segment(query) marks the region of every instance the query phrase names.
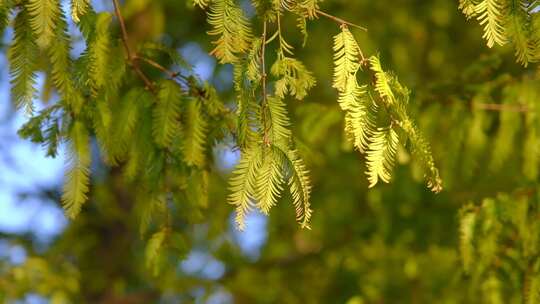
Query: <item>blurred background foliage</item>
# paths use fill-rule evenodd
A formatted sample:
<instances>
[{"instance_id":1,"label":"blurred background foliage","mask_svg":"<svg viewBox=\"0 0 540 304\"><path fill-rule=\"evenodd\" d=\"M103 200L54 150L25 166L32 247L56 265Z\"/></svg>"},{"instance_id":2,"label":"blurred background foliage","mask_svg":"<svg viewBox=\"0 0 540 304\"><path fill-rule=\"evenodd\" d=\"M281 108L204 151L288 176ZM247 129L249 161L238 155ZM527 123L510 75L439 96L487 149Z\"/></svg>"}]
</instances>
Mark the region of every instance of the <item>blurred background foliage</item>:
<instances>
[{"instance_id":1,"label":"blurred background foliage","mask_svg":"<svg viewBox=\"0 0 540 304\"><path fill-rule=\"evenodd\" d=\"M135 188L121 181L119 170L107 168L94 156L91 196L80 215L45 241L36 234L5 230L0 236L0 301L22 300L31 303L267 303L521 303L538 303L540 287L538 256L538 157L540 117L538 71L535 63L526 68L515 62L512 47L486 48L479 24L469 23L459 11L457 1L439 0L352 1L328 0L321 3L322 10L368 28L368 32L351 29L365 53L381 55L381 59L411 90L411 111L431 144L445 187L440 194L432 194L423 184L422 171L405 149L400 149L392 182L368 190L363 159L343 138L343 121L332 85L332 36L339 32L339 26L325 18L307 22L309 35L305 48L294 18L283 18L283 28L288 42L295 47L295 53L313 73L318 83L303 102L287 101L298 146L309 166L313 183L311 230L301 230L295 222L289 196L284 196L268 218L256 213L249 216L247 232L238 233L232 222L232 206L226 203L226 179L239 155L225 142L215 142L207 205L186 201L173 207L171 241L156 261L148 261L148 235L139 235L141 209ZM145 41L162 40L179 52L201 78L213 84L226 104L234 103L231 65L220 65L206 53L212 49L205 13L186 0L127 0L122 7L133 48ZM52 186L25 192L46 204L59 206L59 180ZM18 138L1 138L0 153L8 154ZM95 9L113 11L110 1L94 1ZM9 107L1 124L9 124L17 115ZM0 174L13 170L8 160L0 163ZM255 12L248 1L241 1L243 8L251 15ZM1 46L4 52L11 33L6 31ZM1 80L5 91L9 80L4 70ZM157 229L159 220L149 223L149 232ZM159 77L159 71L147 70L148 75ZM148 271L148 262L160 272ZM10 208L0 208L9 217Z\"/></svg>"}]
</instances>

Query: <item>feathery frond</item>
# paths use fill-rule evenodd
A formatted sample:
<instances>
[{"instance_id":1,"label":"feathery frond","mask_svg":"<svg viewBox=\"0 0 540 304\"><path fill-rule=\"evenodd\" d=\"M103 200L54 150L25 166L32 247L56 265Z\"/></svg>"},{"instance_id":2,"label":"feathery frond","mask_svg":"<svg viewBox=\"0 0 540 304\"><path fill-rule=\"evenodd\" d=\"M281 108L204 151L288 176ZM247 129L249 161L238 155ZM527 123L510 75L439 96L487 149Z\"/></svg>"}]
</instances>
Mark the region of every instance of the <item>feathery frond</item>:
<instances>
[{"instance_id":1,"label":"feathery frond","mask_svg":"<svg viewBox=\"0 0 540 304\"><path fill-rule=\"evenodd\" d=\"M253 39L251 48L248 55L247 62L247 66L246 75L249 80L253 82L256 87L260 81L262 77L261 70L261 63L262 59L261 57L262 39L258 38Z\"/></svg>"},{"instance_id":2,"label":"feathery frond","mask_svg":"<svg viewBox=\"0 0 540 304\"><path fill-rule=\"evenodd\" d=\"M198 6L203 9L206 8L211 0L192 0L194 6Z\"/></svg>"},{"instance_id":3,"label":"feathery frond","mask_svg":"<svg viewBox=\"0 0 540 304\"><path fill-rule=\"evenodd\" d=\"M383 70L378 56L371 56L369 59L371 71L375 74L375 87L374 89L384 101L390 105L395 105L395 97L390 85L390 78L388 74Z\"/></svg>"},{"instance_id":4,"label":"feathery frond","mask_svg":"<svg viewBox=\"0 0 540 304\"><path fill-rule=\"evenodd\" d=\"M35 37L30 26L28 13L22 9L16 16L14 24L14 31L15 33L13 41L8 51L11 89L11 96L17 108L24 108L27 113L33 112L33 99L36 93L36 88L35 71L37 68L38 52L38 48L35 42Z\"/></svg>"},{"instance_id":5,"label":"feathery frond","mask_svg":"<svg viewBox=\"0 0 540 304\"><path fill-rule=\"evenodd\" d=\"M70 105L74 113L79 113L83 102L83 98L76 88L73 80L71 76L72 70L72 61L70 57L70 39L67 30L67 23L62 10L60 10L54 35L54 43L51 43L47 50L50 58L52 79L55 86L59 94L66 103Z\"/></svg>"},{"instance_id":6,"label":"feathery frond","mask_svg":"<svg viewBox=\"0 0 540 304\"><path fill-rule=\"evenodd\" d=\"M304 163L297 150L292 149L287 152L283 151L286 158L289 170L288 182L294 205L296 212L296 219L300 224L302 228L310 229L310 222L312 211L310 206L311 184L309 177L309 173Z\"/></svg>"},{"instance_id":7,"label":"feathery frond","mask_svg":"<svg viewBox=\"0 0 540 304\"><path fill-rule=\"evenodd\" d=\"M367 174L370 188L376 185L379 179L387 183L390 181L392 171L394 166L396 154L399 142L399 137L396 131L390 126L386 128L380 128L372 134L366 155L366 165L367 169L366 174Z\"/></svg>"},{"instance_id":8,"label":"feathery frond","mask_svg":"<svg viewBox=\"0 0 540 304\"><path fill-rule=\"evenodd\" d=\"M72 20L76 23L80 22L80 17L87 13L89 9L90 5L90 0L71 0L71 14Z\"/></svg>"},{"instance_id":9,"label":"feathery frond","mask_svg":"<svg viewBox=\"0 0 540 304\"><path fill-rule=\"evenodd\" d=\"M161 262L163 247L168 233L165 228L157 232L152 235L148 241L146 245L145 252L145 263L147 268L151 270L154 276L158 276L161 269Z\"/></svg>"},{"instance_id":10,"label":"feathery frond","mask_svg":"<svg viewBox=\"0 0 540 304\"><path fill-rule=\"evenodd\" d=\"M282 56L278 56L279 58L275 62L271 69L271 74L279 79L275 82L275 91L277 96L284 98L287 93L293 96L298 100L302 100L306 96L308 91L314 86L316 82L310 71L305 67L303 63L293 58Z\"/></svg>"},{"instance_id":11,"label":"feathery frond","mask_svg":"<svg viewBox=\"0 0 540 304\"><path fill-rule=\"evenodd\" d=\"M153 129L152 129L155 142L162 147L167 147L171 145L172 139L177 133L181 131L181 123L180 121L182 100L180 87L173 81L170 80L166 80L161 83L159 88L158 97L153 112Z\"/></svg>"},{"instance_id":12,"label":"feathery frond","mask_svg":"<svg viewBox=\"0 0 540 304\"><path fill-rule=\"evenodd\" d=\"M458 7L468 19L469 19L476 16L477 14L476 9L476 5L475 0L459 0L459 7Z\"/></svg>"},{"instance_id":13,"label":"feathery frond","mask_svg":"<svg viewBox=\"0 0 540 304\"><path fill-rule=\"evenodd\" d=\"M349 103L345 116L345 130L349 137L349 139L358 150L362 153L366 152L371 138L376 131L377 115L377 107L374 101L372 100L370 95L363 93L363 95L356 97Z\"/></svg>"},{"instance_id":14,"label":"feathery frond","mask_svg":"<svg viewBox=\"0 0 540 304\"><path fill-rule=\"evenodd\" d=\"M527 67L529 63L536 62L538 59L538 54L539 42L537 38L534 38L532 34L531 23L524 8L523 8L521 0L511 0L511 6L510 4L506 25L506 35L513 43L515 50L515 55L518 62Z\"/></svg>"},{"instance_id":15,"label":"feathery frond","mask_svg":"<svg viewBox=\"0 0 540 304\"><path fill-rule=\"evenodd\" d=\"M58 17L60 13L60 4L58 0L29 0L26 4L26 8L30 17L29 21L35 36L38 45L43 48L47 47L50 43L54 35L56 25L58 21Z\"/></svg>"},{"instance_id":16,"label":"feathery frond","mask_svg":"<svg viewBox=\"0 0 540 304\"><path fill-rule=\"evenodd\" d=\"M268 109L270 117L270 124L268 132L269 136L268 140L273 144L282 147L287 147L292 134L290 130L289 131L290 124L285 103L280 98L272 96L268 98Z\"/></svg>"},{"instance_id":17,"label":"feathery frond","mask_svg":"<svg viewBox=\"0 0 540 304\"><path fill-rule=\"evenodd\" d=\"M199 101L194 99L187 102L184 120L185 129L184 136L185 134L184 143L184 155L186 163L192 166L203 167L205 162L205 156L206 139L208 125L204 113L202 113L201 105Z\"/></svg>"},{"instance_id":18,"label":"feathery frond","mask_svg":"<svg viewBox=\"0 0 540 304\"><path fill-rule=\"evenodd\" d=\"M257 206L263 213L268 215L271 208L275 205L283 190L283 170L284 160L282 154L271 146L264 155L257 182Z\"/></svg>"},{"instance_id":19,"label":"feathery frond","mask_svg":"<svg viewBox=\"0 0 540 304\"><path fill-rule=\"evenodd\" d=\"M412 152L416 157L420 159L425 171L425 178L427 182L427 185L433 192L438 193L443 189L442 185L442 181L440 177L439 172L435 164L430 146L426 139L422 135L421 133L411 120L406 115L400 125L400 126L405 133L410 142Z\"/></svg>"},{"instance_id":20,"label":"feathery frond","mask_svg":"<svg viewBox=\"0 0 540 304\"><path fill-rule=\"evenodd\" d=\"M333 87L340 91L345 91L349 82L349 78L356 78L356 73L360 67L359 59L360 53L359 47L354 37L346 26L342 26L342 31L334 37L334 44L333 48L334 52L334 62L335 66L334 73Z\"/></svg>"},{"instance_id":21,"label":"feathery frond","mask_svg":"<svg viewBox=\"0 0 540 304\"><path fill-rule=\"evenodd\" d=\"M496 44L503 45L507 42L507 38L505 34L504 23L504 4L499 0L482 0L475 8L478 20L480 21L480 25L484 25L484 33L483 37L487 42L487 46L490 48Z\"/></svg>"},{"instance_id":22,"label":"feathery frond","mask_svg":"<svg viewBox=\"0 0 540 304\"><path fill-rule=\"evenodd\" d=\"M261 150L259 146L254 146L242 152L241 159L233 172L229 182L229 188L230 194L228 198L228 202L236 207L236 214L235 221L238 229L242 231L246 228L245 219L246 215L251 211L254 205L253 200L256 194L258 174L260 171L261 165Z\"/></svg>"},{"instance_id":23,"label":"feathery frond","mask_svg":"<svg viewBox=\"0 0 540 304\"><path fill-rule=\"evenodd\" d=\"M110 67L109 56L111 48L110 41L110 32L109 27L112 16L108 13L104 12L98 14L96 20L96 25L94 34L88 44L88 49L89 69L88 74L91 81L91 85L94 95L103 87L108 84L110 75L109 76Z\"/></svg>"},{"instance_id":24,"label":"feathery frond","mask_svg":"<svg viewBox=\"0 0 540 304\"><path fill-rule=\"evenodd\" d=\"M90 141L88 132L82 121L75 121L72 125L69 138L70 140L69 159L70 167L66 175L65 180L62 198L62 203L64 207L66 214L69 218L74 219L80 213L82 205L86 202L89 189L89 169L91 160Z\"/></svg>"},{"instance_id":25,"label":"feathery frond","mask_svg":"<svg viewBox=\"0 0 540 304\"><path fill-rule=\"evenodd\" d=\"M213 0L210 5L210 11L208 14L208 23L214 28L207 33L213 36L220 36L214 41L215 47L211 52L221 63L236 63L239 59L239 55L248 51L250 46L251 35L251 31L248 20L245 16L241 8L236 5L233 0Z\"/></svg>"}]
</instances>

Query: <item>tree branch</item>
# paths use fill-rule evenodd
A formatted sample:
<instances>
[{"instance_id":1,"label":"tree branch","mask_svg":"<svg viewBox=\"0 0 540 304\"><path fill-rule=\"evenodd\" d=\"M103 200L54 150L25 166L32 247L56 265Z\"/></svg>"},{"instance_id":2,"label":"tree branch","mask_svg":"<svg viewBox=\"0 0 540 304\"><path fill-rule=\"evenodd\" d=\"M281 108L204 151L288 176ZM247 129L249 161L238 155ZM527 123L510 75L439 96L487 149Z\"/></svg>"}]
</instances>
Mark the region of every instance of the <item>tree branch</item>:
<instances>
[{"instance_id":1,"label":"tree branch","mask_svg":"<svg viewBox=\"0 0 540 304\"><path fill-rule=\"evenodd\" d=\"M316 11L317 15L320 15L332 20L340 24L343 24L351 26L367 32L368 31L367 28L361 26L347 21L338 17L332 15L318 9L314 10Z\"/></svg>"},{"instance_id":2,"label":"tree branch","mask_svg":"<svg viewBox=\"0 0 540 304\"><path fill-rule=\"evenodd\" d=\"M128 40L128 36L124 20L122 15L120 11L120 6L117 0L112 0L114 6L114 10L115 14L118 19L120 25L121 31L121 37L122 43L126 52L127 59L129 64L133 69L138 76L144 83L147 89L152 90L150 91L155 92L155 87L148 77L146 76L140 68L136 59L138 58L136 52L132 51L129 45Z\"/></svg>"},{"instance_id":3,"label":"tree branch","mask_svg":"<svg viewBox=\"0 0 540 304\"><path fill-rule=\"evenodd\" d=\"M473 109L485 110L490 111L498 111L502 112L503 111L516 112L525 113L530 111L530 110L527 106L523 105L511 105L507 104L485 103L473 103Z\"/></svg>"}]
</instances>

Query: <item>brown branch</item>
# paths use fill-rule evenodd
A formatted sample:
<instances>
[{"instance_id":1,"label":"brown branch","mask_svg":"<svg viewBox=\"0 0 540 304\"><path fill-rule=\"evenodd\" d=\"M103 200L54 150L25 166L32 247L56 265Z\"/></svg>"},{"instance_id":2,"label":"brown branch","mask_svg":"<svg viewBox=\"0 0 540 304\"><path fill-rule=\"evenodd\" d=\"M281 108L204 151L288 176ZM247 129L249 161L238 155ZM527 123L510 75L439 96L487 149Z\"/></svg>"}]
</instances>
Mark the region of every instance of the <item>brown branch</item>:
<instances>
[{"instance_id":1,"label":"brown branch","mask_svg":"<svg viewBox=\"0 0 540 304\"><path fill-rule=\"evenodd\" d=\"M177 77L181 76L179 72L174 72L168 69L162 65L151 59L144 57L143 57L138 56L133 59L140 60L159 70L165 74L169 77L173 79Z\"/></svg>"},{"instance_id":2,"label":"brown branch","mask_svg":"<svg viewBox=\"0 0 540 304\"><path fill-rule=\"evenodd\" d=\"M343 24L351 26L362 30L367 32L368 31L367 28L361 26L347 21L338 17L332 15L318 9L316 9L315 12L319 15L323 16L334 21L343 25Z\"/></svg>"},{"instance_id":3,"label":"brown branch","mask_svg":"<svg viewBox=\"0 0 540 304\"><path fill-rule=\"evenodd\" d=\"M473 109L485 110L490 111L505 111L514 112L525 113L530 111L530 110L527 106L521 105L495 104L497 103L474 103L473 105Z\"/></svg>"},{"instance_id":4,"label":"brown branch","mask_svg":"<svg viewBox=\"0 0 540 304\"><path fill-rule=\"evenodd\" d=\"M112 0L114 7L115 14L118 19L120 25L121 31L121 38L126 54L129 65L133 68L134 71L138 76L144 83L147 89L152 90L150 91L155 92L155 88L153 84L147 76L143 72L140 68L136 59L138 58L137 54L133 51L131 49L128 42L128 36L124 20L122 15L120 11L120 6L117 0Z\"/></svg>"}]
</instances>

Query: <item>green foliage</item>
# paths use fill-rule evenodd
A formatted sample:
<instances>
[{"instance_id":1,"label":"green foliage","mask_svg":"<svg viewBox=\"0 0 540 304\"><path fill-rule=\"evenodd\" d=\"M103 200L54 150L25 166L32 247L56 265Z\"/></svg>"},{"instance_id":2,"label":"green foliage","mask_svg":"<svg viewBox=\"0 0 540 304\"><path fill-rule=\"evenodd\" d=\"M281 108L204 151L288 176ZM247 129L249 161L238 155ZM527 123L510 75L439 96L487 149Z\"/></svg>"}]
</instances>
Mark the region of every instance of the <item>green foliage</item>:
<instances>
[{"instance_id":1,"label":"green foliage","mask_svg":"<svg viewBox=\"0 0 540 304\"><path fill-rule=\"evenodd\" d=\"M8 51L8 56L10 64L11 90L12 100L17 108L24 108L25 112L30 113L33 111L33 99L36 93L35 82L35 71L37 68L38 50L35 38L29 23L30 18L25 10L21 10L17 15L14 22L14 26L15 36L11 45Z\"/></svg>"},{"instance_id":2,"label":"green foliage","mask_svg":"<svg viewBox=\"0 0 540 304\"><path fill-rule=\"evenodd\" d=\"M156 104L153 111L153 127L152 129L155 142L160 146L165 147L171 145L174 136L182 131L180 120L182 101L181 91L178 85L172 81L163 81L160 86Z\"/></svg>"},{"instance_id":3,"label":"green foliage","mask_svg":"<svg viewBox=\"0 0 540 304\"><path fill-rule=\"evenodd\" d=\"M186 3L129 1L117 10L126 14L121 19L117 12L95 12L89 0L71 0L71 18L80 32L70 30L59 0L32 1L0 1L0 33L9 25L15 30L8 52L13 104L31 114L18 135L42 146L48 156L55 157L62 142L67 143L69 162L61 202L71 221L66 231L46 249L22 242L30 256L44 255L44 264L36 266L33 256L19 266L0 261L0 302L22 299L27 292L38 293L58 302L85 303L200 301L199 289L207 295L224 291L240 302L338 303L537 303L539 298L538 192L537 185L540 151L539 74L530 66L526 70L505 61L508 49L479 49L482 38L461 22L455 7L481 24L488 46L511 44L518 62L526 66L538 61L538 1L501 0L419 1L393 2L389 19L387 2L368 1L323 3L315 0L252 1L194 0ZM268 243L259 257L244 257L228 227L232 210L236 228L246 230L246 215L256 209L268 216ZM224 275L216 279L190 273L174 265L191 250L225 263ZM202 82L180 54L197 63L196 44L208 48L222 65L212 66L209 82ZM206 10L210 31L204 34L201 14L191 4ZM71 52L72 40L87 47L81 55ZM420 185L422 179L434 193L442 190L442 175L446 191L437 197ZM33 103L40 94L43 110L32 114ZM233 171L229 156L234 150L241 156ZM372 25L366 34L354 23L359 20ZM36 73L43 73L44 87L36 87ZM314 230L298 230L291 219L293 210L300 227ZM365 57L362 49L381 54ZM362 159L349 152L354 149L365 155ZM72 276L62 287L61 275ZM275 207L289 201L294 207ZM288 280L301 274L307 280ZM359 177L365 166L367 181ZM312 205L319 215L312 220ZM337 89L337 103L330 87ZM373 21L385 19L384 27Z\"/></svg>"},{"instance_id":4,"label":"green foliage","mask_svg":"<svg viewBox=\"0 0 540 304\"><path fill-rule=\"evenodd\" d=\"M262 150L256 146L248 150L244 150L241 158L233 173L233 175L229 182L230 194L228 198L228 202L236 207L236 216L235 221L239 230L244 230L246 226L245 221L245 217L252 209L254 205L253 199L257 189L257 181L259 172L259 168L261 164L261 156Z\"/></svg>"},{"instance_id":5,"label":"green foliage","mask_svg":"<svg viewBox=\"0 0 540 304\"><path fill-rule=\"evenodd\" d=\"M108 13L101 13L96 16L96 23L95 30L91 33L86 52L88 57L88 72L89 84L92 89L93 94L96 94L105 85L110 83L110 79L106 76L110 74L110 66L109 57L111 45L110 46L109 26L112 16Z\"/></svg>"},{"instance_id":6,"label":"green foliage","mask_svg":"<svg viewBox=\"0 0 540 304\"><path fill-rule=\"evenodd\" d=\"M478 21L479 19L480 25L484 25L484 34L483 38L487 41L487 46L491 48L496 44L502 45L506 43L506 36L504 32L504 29L502 11L504 7L500 0L482 0L475 8Z\"/></svg>"},{"instance_id":7,"label":"green foliage","mask_svg":"<svg viewBox=\"0 0 540 304\"><path fill-rule=\"evenodd\" d=\"M80 18L88 12L89 8L90 5L89 0L71 0L71 14L72 20L76 23L80 22Z\"/></svg>"},{"instance_id":8,"label":"green foliage","mask_svg":"<svg viewBox=\"0 0 540 304\"><path fill-rule=\"evenodd\" d=\"M304 99L308 92L315 84L315 79L302 63L294 58L283 57L276 60L270 71L274 77L279 78L275 83L276 95L283 99L287 93L299 100Z\"/></svg>"},{"instance_id":9,"label":"green foliage","mask_svg":"<svg viewBox=\"0 0 540 304\"><path fill-rule=\"evenodd\" d=\"M185 132L184 152L185 160L188 165L192 165L200 167L204 167L206 156L206 138L208 130L208 124L205 116L202 112L202 107L199 100L190 100L187 104L185 112L185 117L184 121L185 129L184 134Z\"/></svg>"},{"instance_id":10,"label":"green foliage","mask_svg":"<svg viewBox=\"0 0 540 304\"><path fill-rule=\"evenodd\" d=\"M250 46L251 32L248 19L244 15L243 11L234 3L234 0L216 0L211 2L210 11L208 14L208 23L214 28L207 34L220 37L213 43L217 46L210 52L219 59L221 63L234 63L238 61L239 55L246 52Z\"/></svg>"},{"instance_id":11,"label":"green foliage","mask_svg":"<svg viewBox=\"0 0 540 304\"><path fill-rule=\"evenodd\" d=\"M366 153L366 160L367 174L370 188L375 186L379 180L389 183L394 165L400 137L394 128L400 127L410 141L412 150L422 162L425 168L428 187L438 193L442 188L442 183L432 157L430 148L410 119L407 113L409 91L398 82L397 78L382 69L379 58L375 56L365 60L356 41L346 26L342 26L342 32L334 37L334 78L333 87L339 91L338 103L345 114L345 128L348 138L361 153ZM374 84L358 86L357 74L361 69L363 64L368 65L369 69L373 74ZM382 114L384 119L379 118Z\"/></svg>"},{"instance_id":12,"label":"green foliage","mask_svg":"<svg viewBox=\"0 0 540 304\"><path fill-rule=\"evenodd\" d=\"M62 199L62 203L66 211L66 215L70 218L74 218L80 213L82 206L86 201L90 183L89 170L91 159L89 136L88 131L83 123L79 121L74 121L69 134L70 143L69 158L69 168L66 174Z\"/></svg>"},{"instance_id":13,"label":"green foliage","mask_svg":"<svg viewBox=\"0 0 540 304\"><path fill-rule=\"evenodd\" d=\"M61 4L56 0L29 0L26 6L30 18L29 22L35 35L37 44L41 47L47 47L53 38L58 19L60 9L59 5Z\"/></svg>"},{"instance_id":14,"label":"green foliage","mask_svg":"<svg viewBox=\"0 0 540 304\"><path fill-rule=\"evenodd\" d=\"M527 68L529 63L538 61L538 42L540 37L536 23L538 10L537 9L538 3L535 1L511 0L460 0L459 8L468 18L475 17L484 28L484 33L483 37L487 42L487 46L491 48L496 44L503 45L509 42L513 44L517 61Z\"/></svg>"}]
</instances>

